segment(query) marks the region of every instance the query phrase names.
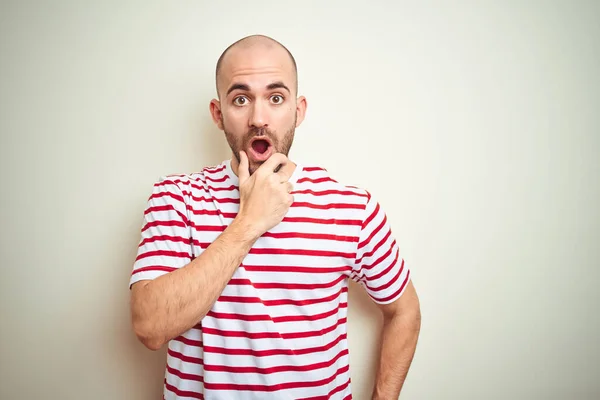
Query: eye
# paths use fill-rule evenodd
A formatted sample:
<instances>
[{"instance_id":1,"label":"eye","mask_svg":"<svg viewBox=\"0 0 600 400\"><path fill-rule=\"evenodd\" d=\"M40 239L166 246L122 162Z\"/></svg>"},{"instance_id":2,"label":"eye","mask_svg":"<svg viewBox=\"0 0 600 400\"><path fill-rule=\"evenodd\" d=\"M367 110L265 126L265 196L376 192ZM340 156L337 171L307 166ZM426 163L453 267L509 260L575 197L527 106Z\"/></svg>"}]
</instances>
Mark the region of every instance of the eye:
<instances>
[{"instance_id":1,"label":"eye","mask_svg":"<svg viewBox=\"0 0 600 400\"><path fill-rule=\"evenodd\" d=\"M234 105L239 106L243 106L247 104L248 100L245 96L239 96L235 98L234 97L233 103Z\"/></svg>"},{"instance_id":2,"label":"eye","mask_svg":"<svg viewBox=\"0 0 600 400\"><path fill-rule=\"evenodd\" d=\"M282 104L284 100L283 96L279 95L275 95L271 96L271 102L274 104Z\"/></svg>"}]
</instances>

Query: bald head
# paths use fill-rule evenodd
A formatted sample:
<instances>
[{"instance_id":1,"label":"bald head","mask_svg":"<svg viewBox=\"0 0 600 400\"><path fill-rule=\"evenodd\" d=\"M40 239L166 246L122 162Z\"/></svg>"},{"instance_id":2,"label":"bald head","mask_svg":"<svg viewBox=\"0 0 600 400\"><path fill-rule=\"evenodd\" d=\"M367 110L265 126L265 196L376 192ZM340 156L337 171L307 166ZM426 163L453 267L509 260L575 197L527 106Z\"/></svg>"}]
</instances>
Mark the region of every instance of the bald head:
<instances>
[{"instance_id":1,"label":"bald head","mask_svg":"<svg viewBox=\"0 0 600 400\"><path fill-rule=\"evenodd\" d=\"M249 54L252 52L262 52L262 54L271 54L275 57L284 52L286 58L290 63L289 67L292 68L292 72L294 77L294 82L295 92L297 93L298 86L296 61L291 53L287 48L277 41L267 36L261 35L250 35L235 42L225 49L219 58L217 63L215 76L216 80L217 95L221 96L221 85L224 71L230 69L232 63L236 63L238 59L236 56L244 55L244 53Z\"/></svg>"}]
</instances>

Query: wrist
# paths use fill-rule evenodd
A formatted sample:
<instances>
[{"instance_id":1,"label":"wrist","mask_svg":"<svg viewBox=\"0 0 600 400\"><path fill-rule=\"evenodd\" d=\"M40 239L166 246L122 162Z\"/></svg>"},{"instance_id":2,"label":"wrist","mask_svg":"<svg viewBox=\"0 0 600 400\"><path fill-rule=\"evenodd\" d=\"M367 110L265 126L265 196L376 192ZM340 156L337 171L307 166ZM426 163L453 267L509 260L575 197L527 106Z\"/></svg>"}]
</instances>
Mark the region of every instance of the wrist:
<instances>
[{"instance_id":1,"label":"wrist","mask_svg":"<svg viewBox=\"0 0 600 400\"><path fill-rule=\"evenodd\" d=\"M256 224L251 219L244 216L240 214L238 214L227 229L227 230L232 232L240 241L249 243L251 245L264 233L257 228Z\"/></svg>"}]
</instances>

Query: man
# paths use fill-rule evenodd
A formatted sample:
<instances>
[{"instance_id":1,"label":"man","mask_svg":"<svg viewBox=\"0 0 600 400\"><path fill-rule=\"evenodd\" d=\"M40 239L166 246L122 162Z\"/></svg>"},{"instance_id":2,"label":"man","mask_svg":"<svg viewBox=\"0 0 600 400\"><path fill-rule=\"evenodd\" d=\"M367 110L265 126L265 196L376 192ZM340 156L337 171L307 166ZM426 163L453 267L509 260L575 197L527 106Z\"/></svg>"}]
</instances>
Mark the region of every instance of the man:
<instances>
[{"instance_id":1,"label":"man","mask_svg":"<svg viewBox=\"0 0 600 400\"><path fill-rule=\"evenodd\" d=\"M302 123L307 105L305 97L297 96L297 74L295 61L287 49L271 38L257 35L244 38L227 48L217 63L216 79L218 98L211 101L209 110L217 126L224 132L233 154L232 159L197 173L164 177L155 184L144 217L142 236L130 283L133 328L139 339L153 351L169 343L163 398L229 399L352 399L346 331L348 278L359 282L381 309L384 318L382 345L373 399L397 399L412 360L420 327L420 310L417 296L383 210L367 191L339 184L317 166L301 166L287 158L296 127Z\"/></svg>"}]
</instances>

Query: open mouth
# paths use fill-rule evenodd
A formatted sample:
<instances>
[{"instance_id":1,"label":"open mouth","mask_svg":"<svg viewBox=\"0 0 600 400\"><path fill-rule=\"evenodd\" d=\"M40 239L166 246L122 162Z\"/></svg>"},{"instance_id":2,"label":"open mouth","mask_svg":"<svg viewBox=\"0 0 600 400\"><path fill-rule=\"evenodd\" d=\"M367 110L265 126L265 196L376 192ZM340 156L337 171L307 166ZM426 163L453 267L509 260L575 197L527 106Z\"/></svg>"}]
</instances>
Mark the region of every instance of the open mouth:
<instances>
[{"instance_id":1,"label":"open mouth","mask_svg":"<svg viewBox=\"0 0 600 400\"><path fill-rule=\"evenodd\" d=\"M274 149L270 140L266 138L256 138L251 141L250 145L249 154L250 158L257 162L263 162L267 160L273 152L273 148Z\"/></svg>"},{"instance_id":2,"label":"open mouth","mask_svg":"<svg viewBox=\"0 0 600 400\"><path fill-rule=\"evenodd\" d=\"M254 140L252 143L252 149L257 153L262 155L262 154L266 153L270 145L268 141L261 139L257 139L259 140Z\"/></svg>"}]
</instances>

